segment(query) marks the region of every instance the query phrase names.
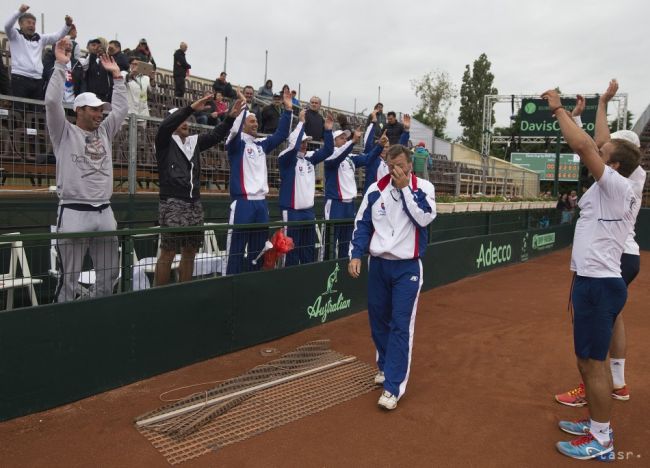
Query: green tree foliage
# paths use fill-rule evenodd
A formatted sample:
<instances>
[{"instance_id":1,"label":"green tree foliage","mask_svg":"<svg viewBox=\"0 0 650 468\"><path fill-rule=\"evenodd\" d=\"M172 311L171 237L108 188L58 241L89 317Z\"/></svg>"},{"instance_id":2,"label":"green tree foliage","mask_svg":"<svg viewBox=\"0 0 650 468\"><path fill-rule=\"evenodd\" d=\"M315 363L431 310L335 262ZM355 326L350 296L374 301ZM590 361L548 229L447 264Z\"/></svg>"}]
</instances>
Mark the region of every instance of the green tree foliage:
<instances>
[{"instance_id":1,"label":"green tree foliage","mask_svg":"<svg viewBox=\"0 0 650 468\"><path fill-rule=\"evenodd\" d=\"M463 128L462 143L471 148L480 151L481 147L482 131L483 101L485 95L492 94L497 94L498 90L493 86L494 76L490 71L491 63L488 59L486 54L482 53L474 62L471 71L469 65L466 65L462 80L460 95L461 103L460 108L460 112L458 120ZM492 109L492 119L494 122L494 112Z\"/></svg>"},{"instance_id":2,"label":"green tree foliage","mask_svg":"<svg viewBox=\"0 0 650 468\"><path fill-rule=\"evenodd\" d=\"M633 121L633 116L632 112L628 110L627 113L626 117L627 125L627 129L631 130L634 124ZM616 118L612 119L609 123L610 132L612 133L618 130L619 130Z\"/></svg>"},{"instance_id":3,"label":"green tree foliage","mask_svg":"<svg viewBox=\"0 0 650 468\"><path fill-rule=\"evenodd\" d=\"M415 95L420 99L420 103L413 117L417 120L433 128L436 137L445 138L445 130L447 123L446 115L458 92L456 86L452 83L448 74L443 71L436 71L427 73L419 79L411 80L411 85L415 92Z\"/></svg>"}]
</instances>

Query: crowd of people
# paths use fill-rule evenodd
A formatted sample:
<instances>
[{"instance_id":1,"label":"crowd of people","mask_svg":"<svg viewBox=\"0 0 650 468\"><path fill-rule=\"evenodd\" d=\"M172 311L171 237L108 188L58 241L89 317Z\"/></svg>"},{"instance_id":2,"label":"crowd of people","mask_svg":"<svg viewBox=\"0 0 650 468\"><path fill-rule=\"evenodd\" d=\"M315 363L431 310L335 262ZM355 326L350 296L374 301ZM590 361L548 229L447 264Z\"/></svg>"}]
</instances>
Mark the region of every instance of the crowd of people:
<instances>
[{"instance_id":1,"label":"crowd of people","mask_svg":"<svg viewBox=\"0 0 650 468\"><path fill-rule=\"evenodd\" d=\"M224 73L214 83L214 92L190 104L170 111L156 134L156 153L160 182L159 221L163 227L187 227L203 225L200 186L201 152L225 140L230 166L230 206L226 275L260 269L256 261L269 236L268 229L237 226L269 222L267 155L288 140L278 158L281 173L280 202L284 222L301 221L306 224L286 229L295 242L295 249L286 259L287 266L315 262L315 166L323 163L325 176L325 204L323 216L326 220L354 220L354 224L334 224L327 248L335 249L335 257L348 259L349 275L359 277L362 267L361 257L369 253L369 313L372 337L376 348L378 372L374 380L385 388L377 404L392 411L404 394L409 377L417 301L423 278L421 259L427 247L427 226L436 218L435 189L431 183L415 174L424 161L408 147L411 119L407 114L400 123L393 111L385 115L379 102L369 117L366 129L351 129L320 112L321 100L312 96L307 109L300 112L293 130L295 96L287 85L275 95L271 79L257 92L272 98L272 104L262 109L253 100L255 91L251 85L239 90L229 84ZM606 117L607 102L616 94L618 84L613 80L598 102L595 141L583 131L578 116L565 110L558 93L552 89L543 94L566 140L597 181L578 201L575 193L560 197L557 208L570 214L578 206L581 210L574 237L571 268L575 273L571 296L574 313L574 348L583 384L566 393L555 395L558 402L572 406L589 405L589 418L559 422L559 428L579 438L556 444L559 452L577 459L604 457L613 451L613 434L610 426L612 398L624 400L630 397L624 381L625 334L621 312L627 297L627 287L639 271L639 249L634 240L634 227L646 174L640 167L639 140L633 132L609 134ZM12 50L12 84L14 94L38 99L43 89L41 54L45 45L53 44L53 60L45 94L47 126L56 156L56 180L59 199L57 232L113 231L117 225L110 204L113 188L112 141L134 102L142 104L140 91L150 86L144 64L156 65L144 39L129 57L116 42L90 41L88 58L79 58L73 19L66 16L61 31L40 37L35 31L35 19L25 4L7 20L6 28ZM90 252L97 275L95 296L110 295L118 272L118 243L114 237L97 244L93 239L71 238L57 241L61 275L56 297L59 302L73 300L84 252ZM194 258L202 242L202 235L163 233L154 284L167 284L173 257L180 251L180 281L191 278ZM67 121L64 110L69 77L79 66L86 74L86 87L70 94L77 123ZM180 81L191 68L184 57L188 46L183 42L174 55L178 95L183 91ZM213 130L199 134L190 133L189 120L196 112L204 113ZM357 187L355 173L360 166L365 168L364 188ZM308 150L311 139L324 142L318 150ZM232 106L218 105L219 99L233 99ZM364 194L358 211L354 206L360 191ZM358 142L364 148L360 154L352 153ZM606 367L608 353L611 357L611 370ZM17 20L21 29L12 29Z\"/></svg>"}]
</instances>

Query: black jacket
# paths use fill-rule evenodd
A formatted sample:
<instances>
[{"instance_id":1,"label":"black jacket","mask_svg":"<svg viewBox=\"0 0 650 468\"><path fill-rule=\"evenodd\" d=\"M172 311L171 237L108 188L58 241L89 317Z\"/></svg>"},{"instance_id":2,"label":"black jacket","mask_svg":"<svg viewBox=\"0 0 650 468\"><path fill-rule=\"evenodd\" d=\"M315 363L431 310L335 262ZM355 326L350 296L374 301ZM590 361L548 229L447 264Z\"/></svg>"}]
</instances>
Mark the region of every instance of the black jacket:
<instances>
[{"instance_id":1,"label":"black jacket","mask_svg":"<svg viewBox=\"0 0 650 468\"><path fill-rule=\"evenodd\" d=\"M86 91L95 93L102 101L110 102L112 97L113 81L112 74L107 72L98 60L98 56L94 54L89 54L88 67L85 75Z\"/></svg>"},{"instance_id":2,"label":"black jacket","mask_svg":"<svg viewBox=\"0 0 650 468\"><path fill-rule=\"evenodd\" d=\"M173 59L174 59L173 70L173 75L176 77L185 77L187 73L191 66L186 60L186 56L184 51L180 49L177 49L174 54Z\"/></svg>"},{"instance_id":3,"label":"black jacket","mask_svg":"<svg viewBox=\"0 0 650 468\"><path fill-rule=\"evenodd\" d=\"M201 168L200 153L221 142L228 134L234 122L234 118L228 116L223 123L217 126L209 133L198 135L192 135L186 138L185 145L188 150L192 152L189 160L174 138L173 132L195 111L188 106L178 110L164 119L160 124L155 140L156 155L159 173L160 193L160 199L176 198L187 201L197 201L200 197L200 180Z\"/></svg>"},{"instance_id":4,"label":"black jacket","mask_svg":"<svg viewBox=\"0 0 650 468\"><path fill-rule=\"evenodd\" d=\"M308 109L305 115L305 119L304 130L305 134L311 137L315 140L321 141L323 139L324 125L324 120L320 113L312 110Z\"/></svg>"},{"instance_id":5,"label":"black jacket","mask_svg":"<svg viewBox=\"0 0 650 468\"><path fill-rule=\"evenodd\" d=\"M129 66L129 57L123 52L121 51L112 56L115 61L117 64L121 71L125 71L128 72L130 67Z\"/></svg>"},{"instance_id":6,"label":"black jacket","mask_svg":"<svg viewBox=\"0 0 650 468\"><path fill-rule=\"evenodd\" d=\"M10 95L10 83L8 75L7 70L0 56L0 94Z\"/></svg>"},{"instance_id":7,"label":"black jacket","mask_svg":"<svg viewBox=\"0 0 650 468\"><path fill-rule=\"evenodd\" d=\"M213 89L215 92L220 92L223 96L225 98L229 99L233 99L237 97L236 93L233 89L231 84L229 82L223 83L217 79L213 84Z\"/></svg>"},{"instance_id":8,"label":"black jacket","mask_svg":"<svg viewBox=\"0 0 650 468\"><path fill-rule=\"evenodd\" d=\"M271 104L264 107L261 112L261 117L260 130L262 133L266 133L270 134L275 132L278 126L279 119L283 111L282 107L275 106Z\"/></svg>"},{"instance_id":9,"label":"black jacket","mask_svg":"<svg viewBox=\"0 0 650 468\"><path fill-rule=\"evenodd\" d=\"M403 133L404 129L403 125L399 122L394 122L396 123L392 124L387 123L384 129L390 145L398 144L401 134Z\"/></svg>"}]
</instances>

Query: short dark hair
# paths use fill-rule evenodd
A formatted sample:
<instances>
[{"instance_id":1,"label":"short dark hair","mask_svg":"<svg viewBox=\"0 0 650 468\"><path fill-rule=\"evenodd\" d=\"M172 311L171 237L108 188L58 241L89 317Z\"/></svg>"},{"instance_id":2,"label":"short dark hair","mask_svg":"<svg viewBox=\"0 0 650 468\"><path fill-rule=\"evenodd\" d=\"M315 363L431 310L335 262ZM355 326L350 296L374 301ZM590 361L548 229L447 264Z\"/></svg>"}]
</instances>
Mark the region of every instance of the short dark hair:
<instances>
[{"instance_id":1,"label":"short dark hair","mask_svg":"<svg viewBox=\"0 0 650 468\"><path fill-rule=\"evenodd\" d=\"M391 116L396 118L397 117L395 112L394 111L390 111L387 113L387 117L390 117Z\"/></svg>"},{"instance_id":2,"label":"short dark hair","mask_svg":"<svg viewBox=\"0 0 650 468\"><path fill-rule=\"evenodd\" d=\"M224 71L223 70L220 74L220 76L227 76L227 73Z\"/></svg>"},{"instance_id":3,"label":"short dark hair","mask_svg":"<svg viewBox=\"0 0 650 468\"><path fill-rule=\"evenodd\" d=\"M408 162L412 162L412 154L410 150L406 146L398 144L396 144L389 147L387 154L387 159L389 160L397 158L401 155L405 155Z\"/></svg>"},{"instance_id":4,"label":"short dark hair","mask_svg":"<svg viewBox=\"0 0 650 468\"><path fill-rule=\"evenodd\" d=\"M131 64L131 63L139 61L138 58L132 56L132 57L129 58L129 62L127 63Z\"/></svg>"},{"instance_id":5,"label":"short dark hair","mask_svg":"<svg viewBox=\"0 0 650 468\"><path fill-rule=\"evenodd\" d=\"M110 43L108 44L112 44L115 45L121 49L122 48L121 43L117 40L112 40L108 42Z\"/></svg>"},{"instance_id":6,"label":"short dark hair","mask_svg":"<svg viewBox=\"0 0 650 468\"><path fill-rule=\"evenodd\" d=\"M374 106L375 111L379 106L382 106L383 108L383 103L379 102Z\"/></svg>"},{"instance_id":7,"label":"short dark hair","mask_svg":"<svg viewBox=\"0 0 650 468\"><path fill-rule=\"evenodd\" d=\"M619 168L618 170L619 174L626 178L630 176L639 165L641 157L641 153L638 147L629 141L618 139L614 139L610 141L614 147L609 157L609 161L619 163Z\"/></svg>"},{"instance_id":8,"label":"short dark hair","mask_svg":"<svg viewBox=\"0 0 650 468\"><path fill-rule=\"evenodd\" d=\"M245 89L249 89L253 90L253 92L255 91L253 87L254 86L249 85L245 85L247 86L244 86L243 91L247 90Z\"/></svg>"},{"instance_id":9,"label":"short dark hair","mask_svg":"<svg viewBox=\"0 0 650 468\"><path fill-rule=\"evenodd\" d=\"M22 14L21 14L18 19L18 23L20 24L23 20L27 19L31 19L35 21L36 21L36 18L32 13L26 12Z\"/></svg>"}]
</instances>

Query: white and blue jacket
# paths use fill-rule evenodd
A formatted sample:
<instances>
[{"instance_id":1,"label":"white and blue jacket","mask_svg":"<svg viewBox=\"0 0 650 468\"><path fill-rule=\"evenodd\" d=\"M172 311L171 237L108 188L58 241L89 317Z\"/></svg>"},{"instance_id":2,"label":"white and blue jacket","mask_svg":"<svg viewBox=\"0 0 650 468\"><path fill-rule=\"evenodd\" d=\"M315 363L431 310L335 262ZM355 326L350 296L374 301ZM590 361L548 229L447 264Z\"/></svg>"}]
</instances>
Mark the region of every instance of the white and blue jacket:
<instances>
[{"instance_id":1,"label":"white and blue jacket","mask_svg":"<svg viewBox=\"0 0 650 468\"><path fill-rule=\"evenodd\" d=\"M285 209L308 209L314 207L315 185L315 173L314 166L332 155L334 148L332 130L325 130L323 134L324 143L322 147L316 151L309 151L305 153L299 152L304 133L303 123L300 121L289 137L289 147L279 154L279 167L281 180L279 194L280 208Z\"/></svg>"},{"instance_id":2,"label":"white and blue jacket","mask_svg":"<svg viewBox=\"0 0 650 468\"><path fill-rule=\"evenodd\" d=\"M368 251L373 256L391 260L398 260L419 258L424 255L428 240L427 226L436 218L435 190L433 184L412 174L409 185L400 190L394 187L391 182L391 176L387 175L377 182L372 184L365 195L356 217L350 249L350 258L360 258Z\"/></svg>"},{"instance_id":3,"label":"white and blue jacket","mask_svg":"<svg viewBox=\"0 0 650 468\"><path fill-rule=\"evenodd\" d=\"M324 161L325 171L325 195L326 199L345 201L349 201L353 199L357 196L357 189L355 175L356 168L366 166L369 160L378 158L383 149L379 144L372 146L373 140L368 136L373 127L370 125L366 131L364 153L359 155L350 155L353 145L352 141L349 141L340 147L334 149L334 153Z\"/></svg>"},{"instance_id":4,"label":"white and blue jacket","mask_svg":"<svg viewBox=\"0 0 650 468\"><path fill-rule=\"evenodd\" d=\"M281 116L277 130L270 136L263 138L256 138L241 131L248 111L244 110L236 120L226 144L230 166L230 194L232 200L263 200L268 192L268 177L266 159L266 154L274 150L288 137L290 129L291 111L285 110Z\"/></svg>"},{"instance_id":5,"label":"white and blue jacket","mask_svg":"<svg viewBox=\"0 0 650 468\"><path fill-rule=\"evenodd\" d=\"M389 169L383 158L381 158L381 153L376 157L368 158L366 168L364 189L364 193L367 192L371 184L378 181L385 176L389 174ZM400 136L398 144L406 146L410 138L410 132L405 129ZM370 126L372 130L370 133L366 131L366 139L374 137L374 128L376 124L374 121ZM365 145L368 146L368 141L366 140Z\"/></svg>"}]
</instances>

